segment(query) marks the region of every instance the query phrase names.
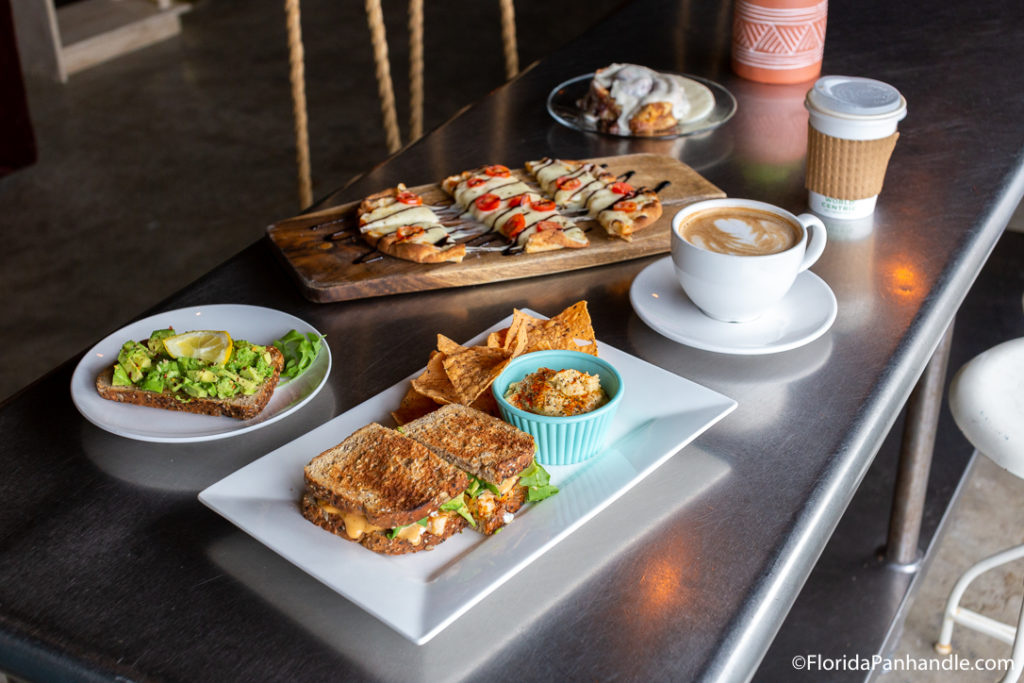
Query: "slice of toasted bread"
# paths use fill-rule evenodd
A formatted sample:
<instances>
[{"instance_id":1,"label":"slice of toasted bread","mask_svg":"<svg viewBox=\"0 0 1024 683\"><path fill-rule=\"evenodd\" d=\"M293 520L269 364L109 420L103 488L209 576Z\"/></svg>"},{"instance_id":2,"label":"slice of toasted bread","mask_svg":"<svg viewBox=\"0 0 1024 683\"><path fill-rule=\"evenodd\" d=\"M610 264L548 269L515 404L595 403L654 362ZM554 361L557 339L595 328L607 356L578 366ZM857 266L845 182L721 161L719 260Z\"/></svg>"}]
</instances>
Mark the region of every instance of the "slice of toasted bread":
<instances>
[{"instance_id":1,"label":"slice of toasted bread","mask_svg":"<svg viewBox=\"0 0 1024 683\"><path fill-rule=\"evenodd\" d=\"M517 475L529 466L534 457L535 445L532 436L499 419L467 406L452 403L444 406L420 418L402 426L403 433L421 443L438 455L459 468L487 482L499 484L506 479Z\"/></svg>"},{"instance_id":2,"label":"slice of toasted bread","mask_svg":"<svg viewBox=\"0 0 1024 683\"><path fill-rule=\"evenodd\" d=\"M318 526L344 539L359 543L370 550L382 554L395 555L412 553L431 549L453 535L460 532L466 525L466 520L455 514L446 515L443 530L439 535L424 529L416 543L401 537L389 537L389 529L379 530L359 534L357 538L353 538L346 527L344 516L331 511L319 503L312 494L306 493L302 500L301 509L304 517Z\"/></svg>"},{"instance_id":3,"label":"slice of toasted bread","mask_svg":"<svg viewBox=\"0 0 1024 683\"><path fill-rule=\"evenodd\" d=\"M385 529L411 524L436 511L441 505L464 491L470 482L465 473L436 455L424 446L392 429L372 423L354 432L341 443L315 457L305 468L305 480L308 493L336 509L336 514L353 513L363 516L369 525Z\"/></svg>"},{"instance_id":4,"label":"slice of toasted bread","mask_svg":"<svg viewBox=\"0 0 1024 683\"><path fill-rule=\"evenodd\" d=\"M150 391L131 386L116 386L112 385L113 365L106 368L96 379L96 390L102 398L123 403L163 409L216 416L225 416L238 419L248 419L256 416L266 407L280 378L280 373L284 366L284 357L276 347L266 346L272 357L273 374L263 382L255 393L248 395L240 395L228 399L212 398L194 398L185 403L168 389L162 392Z\"/></svg>"}]
</instances>

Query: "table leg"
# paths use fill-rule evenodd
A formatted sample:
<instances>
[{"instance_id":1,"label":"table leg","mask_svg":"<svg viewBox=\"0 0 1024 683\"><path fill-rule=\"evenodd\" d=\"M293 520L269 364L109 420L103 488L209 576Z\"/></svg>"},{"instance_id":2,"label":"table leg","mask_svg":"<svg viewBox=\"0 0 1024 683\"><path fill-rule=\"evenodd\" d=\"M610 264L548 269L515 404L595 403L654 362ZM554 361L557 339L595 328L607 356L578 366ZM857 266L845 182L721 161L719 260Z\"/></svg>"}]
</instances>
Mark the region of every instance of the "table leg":
<instances>
[{"instance_id":1,"label":"table leg","mask_svg":"<svg viewBox=\"0 0 1024 683\"><path fill-rule=\"evenodd\" d=\"M944 396L944 386L955 320L951 322L908 400L905 426L894 493L886 551L886 562L897 569L910 572L916 571L920 562L918 543L930 468L933 456L937 427Z\"/></svg>"}]
</instances>

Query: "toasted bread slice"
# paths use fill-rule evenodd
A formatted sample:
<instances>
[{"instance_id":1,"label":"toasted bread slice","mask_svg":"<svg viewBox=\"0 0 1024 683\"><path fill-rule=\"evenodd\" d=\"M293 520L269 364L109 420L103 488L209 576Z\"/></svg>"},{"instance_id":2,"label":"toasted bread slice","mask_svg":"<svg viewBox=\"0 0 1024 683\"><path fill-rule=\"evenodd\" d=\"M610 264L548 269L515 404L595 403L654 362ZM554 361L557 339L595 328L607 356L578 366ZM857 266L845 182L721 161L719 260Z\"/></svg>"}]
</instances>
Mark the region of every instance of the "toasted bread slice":
<instances>
[{"instance_id":1,"label":"toasted bread slice","mask_svg":"<svg viewBox=\"0 0 1024 683\"><path fill-rule=\"evenodd\" d=\"M171 390L156 392L129 386L113 386L112 379L114 370L112 365L105 369L96 379L96 390L102 398L123 403L214 416L225 416L238 419L248 419L256 416L266 407L279 380L285 362L282 354L275 346L266 346L272 357L273 373L253 394L236 396L229 399L213 398L194 398L187 402L180 401Z\"/></svg>"},{"instance_id":2,"label":"toasted bread slice","mask_svg":"<svg viewBox=\"0 0 1024 683\"><path fill-rule=\"evenodd\" d=\"M316 456L305 468L305 480L308 493L329 507L330 511L340 515L349 514L362 516L359 522L371 528L388 529L412 524L438 510L441 505L463 492L470 483L465 473L434 454L424 446L392 429L372 423L359 429L338 445Z\"/></svg>"},{"instance_id":3,"label":"toasted bread slice","mask_svg":"<svg viewBox=\"0 0 1024 683\"><path fill-rule=\"evenodd\" d=\"M403 433L416 440L453 465L489 483L498 484L511 477L516 476L532 463L535 451L534 440L532 436L499 419L467 406L452 403L444 406L420 418L402 426Z\"/></svg>"}]
</instances>

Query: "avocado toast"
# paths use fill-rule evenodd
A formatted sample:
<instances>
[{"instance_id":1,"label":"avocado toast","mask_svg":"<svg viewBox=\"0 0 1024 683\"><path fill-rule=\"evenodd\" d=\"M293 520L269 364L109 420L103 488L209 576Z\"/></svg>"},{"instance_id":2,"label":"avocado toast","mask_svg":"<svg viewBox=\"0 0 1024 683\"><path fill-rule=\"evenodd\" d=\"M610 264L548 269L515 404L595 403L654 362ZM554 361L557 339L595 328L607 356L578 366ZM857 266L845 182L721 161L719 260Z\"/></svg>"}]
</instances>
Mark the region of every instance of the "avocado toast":
<instances>
[{"instance_id":1,"label":"avocado toast","mask_svg":"<svg viewBox=\"0 0 1024 683\"><path fill-rule=\"evenodd\" d=\"M96 380L97 393L105 399L130 404L192 413L246 419L255 417L266 407L279 380L285 357L273 346L261 346L242 340L233 340L225 333L192 332L179 335L172 329L155 330L144 342L128 341L122 345L116 362L100 373ZM206 360L183 353L172 355L168 350L167 342L198 334L217 335L222 340L216 360Z\"/></svg>"}]
</instances>

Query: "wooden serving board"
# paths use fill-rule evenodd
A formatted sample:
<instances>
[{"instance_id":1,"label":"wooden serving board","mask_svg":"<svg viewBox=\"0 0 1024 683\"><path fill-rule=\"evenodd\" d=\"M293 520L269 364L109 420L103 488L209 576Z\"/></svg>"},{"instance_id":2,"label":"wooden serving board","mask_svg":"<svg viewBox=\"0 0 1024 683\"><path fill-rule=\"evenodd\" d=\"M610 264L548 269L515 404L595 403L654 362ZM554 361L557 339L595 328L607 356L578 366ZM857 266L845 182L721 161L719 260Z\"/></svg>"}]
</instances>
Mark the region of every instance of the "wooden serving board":
<instances>
[{"instance_id":1,"label":"wooden serving board","mask_svg":"<svg viewBox=\"0 0 1024 683\"><path fill-rule=\"evenodd\" d=\"M358 234L355 213L358 201L286 219L268 227L268 236L280 255L296 277L304 296L314 302L326 303L417 291L463 286L544 275L633 259L669 251L672 217L680 207L701 200L724 197L725 193L678 159L656 154L635 154L591 159L616 175L634 171L628 182L637 187L655 187L664 181L671 183L659 192L664 208L662 217L653 225L635 234L631 242L608 236L596 221L572 217L586 232L591 245L580 249L568 249L532 254L504 254L500 251L469 252L461 263L419 264L375 253L366 257L373 249L358 237L340 238L331 236L345 230L351 235ZM436 209L451 205L453 200L436 183L410 188ZM512 172L535 186L526 170L521 168ZM476 222L467 216L456 220L471 224Z\"/></svg>"}]
</instances>

